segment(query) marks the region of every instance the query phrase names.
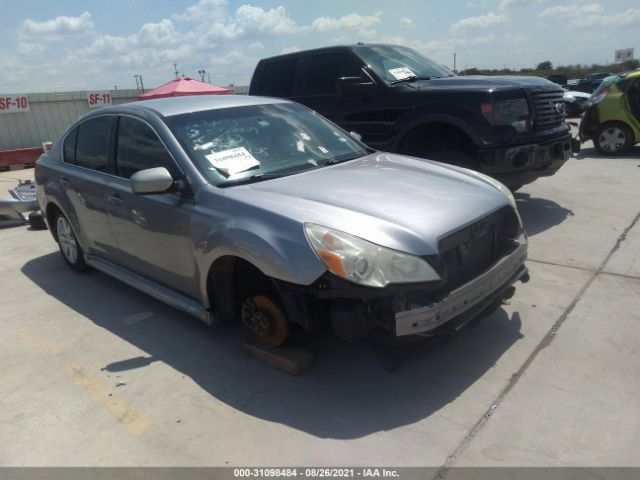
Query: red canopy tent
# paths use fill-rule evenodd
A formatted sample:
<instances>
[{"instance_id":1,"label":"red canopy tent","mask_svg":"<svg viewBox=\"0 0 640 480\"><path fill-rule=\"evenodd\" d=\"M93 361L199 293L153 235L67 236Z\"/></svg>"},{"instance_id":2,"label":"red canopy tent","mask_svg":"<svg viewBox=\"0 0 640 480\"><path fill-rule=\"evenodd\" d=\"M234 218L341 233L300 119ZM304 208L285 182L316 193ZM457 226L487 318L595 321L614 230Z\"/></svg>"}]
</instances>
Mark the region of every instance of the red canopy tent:
<instances>
[{"instance_id":1,"label":"red canopy tent","mask_svg":"<svg viewBox=\"0 0 640 480\"><path fill-rule=\"evenodd\" d=\"M163 85L138 96L139 100L153 99L178 96L201 95L223 95L234 94L233 90L212 85L186 77L173 80Z\"/></svg>"}]
</instances>

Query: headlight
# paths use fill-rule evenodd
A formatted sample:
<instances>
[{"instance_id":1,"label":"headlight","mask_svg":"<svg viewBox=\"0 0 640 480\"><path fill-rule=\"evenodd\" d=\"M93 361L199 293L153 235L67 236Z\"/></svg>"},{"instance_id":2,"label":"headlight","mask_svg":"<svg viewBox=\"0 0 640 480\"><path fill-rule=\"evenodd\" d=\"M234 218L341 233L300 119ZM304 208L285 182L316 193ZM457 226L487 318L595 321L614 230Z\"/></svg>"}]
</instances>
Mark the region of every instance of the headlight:
<instances>
[{"instance_id":1,"label":"headlight","mask_svg":"<svg viewBox=\"0 0 640 480\"><path fill-rule=\"evenodd\" d=\"M513 100L508 100L496 101L481 104L481 112L486 119L494 126L511 126L519 132L524 132L530 130L531 120L528 103L526 99L517 99Z\"/></svg>"},{"instance_id":2,"label":"headlight","mask_svg":"<svg viewBox=\"0 0 640 480\"><path fill-rule=\"evenodd\" d=\"M592 106L597 104L601 102L606 96L609 92L609 88L607 87L603 87L605 88L600 89L593 93L591 97L589 98L587 102L587 106Z\"/></svg>"},{"instance_id":3,"label":"headlight","mask_svg":"<svg viewBox=\"0 0 640 480\"><path fill-rule=\"evenodd\" d=\"M383 287L392 283L406 283L439 281L440 277L428 263L419 257L383 247L346 233L321 226L307 223L305 227L306 236L312 248L330 271L338 276L356 283L372 287Z\"/></svg>"}]
</instances>

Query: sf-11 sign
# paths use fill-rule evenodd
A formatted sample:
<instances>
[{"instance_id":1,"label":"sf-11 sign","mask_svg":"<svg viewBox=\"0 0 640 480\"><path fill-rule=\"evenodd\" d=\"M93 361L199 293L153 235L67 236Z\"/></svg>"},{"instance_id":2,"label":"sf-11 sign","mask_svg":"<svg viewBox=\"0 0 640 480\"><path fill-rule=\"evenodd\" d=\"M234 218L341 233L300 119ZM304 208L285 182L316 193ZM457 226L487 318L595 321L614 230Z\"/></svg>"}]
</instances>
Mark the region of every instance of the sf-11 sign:
<instances>
[{"instance_id":1,"label":"sf-11 sign","mask_svg":"<svg viewBox=\"0 0 640 480\"><path fill-rule=\"evenodd\" d=\"M100 92L87 92L87 96L88 104L89 108L97 108L105 106L112 106L112 96L110 92L106 91L102 91Z\"/></svg>"},{"instance_id":2,"label":"sf-11 sign","mask_svg":"<svg viewBox=\"0 0 640 480\"><path fill-rule=\"evenodd\" d=\"M12 113L27 112L30 110L29 106L28 97L25 95L0 95L0 113Z\"/></svg>"}]
</instances>

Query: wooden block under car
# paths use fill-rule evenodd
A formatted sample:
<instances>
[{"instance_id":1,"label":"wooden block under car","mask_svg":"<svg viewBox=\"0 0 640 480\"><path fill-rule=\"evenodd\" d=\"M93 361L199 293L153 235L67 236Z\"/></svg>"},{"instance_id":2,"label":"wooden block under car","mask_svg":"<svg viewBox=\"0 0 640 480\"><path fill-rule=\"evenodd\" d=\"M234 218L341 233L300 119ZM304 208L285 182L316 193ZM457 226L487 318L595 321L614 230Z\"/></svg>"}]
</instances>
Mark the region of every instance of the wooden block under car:
<instances>
[{"instance_id":1,"label":"wooden block under car","mask_svg":"<svg viewBox=\"0 0 640 480\"><path fill-rule=\"evenodd\" d=\"M247 342L244 345L244 351L248 356L272 367L293 375L298 376L306 372L313 364L315 357L312 352L292 344L288 344L275 348L268 347L257 343Z\"/></svg>"}]
</instances>

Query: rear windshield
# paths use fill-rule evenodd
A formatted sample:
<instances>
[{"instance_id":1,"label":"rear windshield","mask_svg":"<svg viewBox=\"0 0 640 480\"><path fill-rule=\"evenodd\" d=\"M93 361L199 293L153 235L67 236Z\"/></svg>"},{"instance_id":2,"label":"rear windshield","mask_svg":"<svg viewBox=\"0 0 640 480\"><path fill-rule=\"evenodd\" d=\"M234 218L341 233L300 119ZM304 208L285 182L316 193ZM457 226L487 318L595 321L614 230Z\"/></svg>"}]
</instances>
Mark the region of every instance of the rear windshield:
<instances>
[{"instance_id":1,"label":"rear windshield","mask_svg":"<svg viewBox=\"0 0 640 480\"><path fill-rule=\"evenodd\" d=\"M293 103L282 103L211 110L174 116L167 119L167 123L196 166L212 184L223 186L232 185L246 180L287 175L365 156L369 153L366 148L345 132L311 110Z\"/></svg>"}]
</instances>

